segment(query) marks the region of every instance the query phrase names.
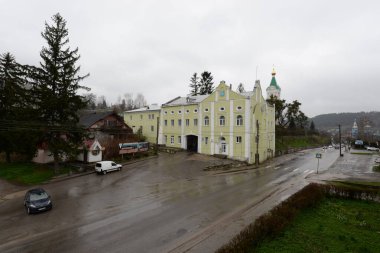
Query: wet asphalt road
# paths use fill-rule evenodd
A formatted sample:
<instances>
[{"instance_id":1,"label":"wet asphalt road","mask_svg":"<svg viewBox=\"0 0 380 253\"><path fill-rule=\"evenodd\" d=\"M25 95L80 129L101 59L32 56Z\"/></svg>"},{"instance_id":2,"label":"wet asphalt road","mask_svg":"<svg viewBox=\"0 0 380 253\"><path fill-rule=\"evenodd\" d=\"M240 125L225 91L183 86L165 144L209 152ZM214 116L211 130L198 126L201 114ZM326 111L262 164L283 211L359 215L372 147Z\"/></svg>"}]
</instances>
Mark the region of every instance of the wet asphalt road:
<instances>
[{"instance_id":1,"label":"wet asphalt road","mask_svg":"<svg viewBox=\"0 0 380 253\"><path fill-rule=\"evenodd\" d=\"M54 207L52 211L34 215L26 215L22 205L24 197L18 196L0 203L0 252L168 252L180 240L198 232L252 199L265 194L276 186L293 180L296 182L315 172L317 165L316 153L322 151L318 149L285 156L263 165L259 168L228 172L218 171L207 172L202 170L208 165L220 163L224 161L197 154L179 153L174 155L162 154L158 157L133 164L123 168L122 172L113 172L103 176L93 174L42 186L52 195ZM327 150L320 161L320 171L326 170L337 159L339 152L335 150Z\"/></svg>"}]
</instances>

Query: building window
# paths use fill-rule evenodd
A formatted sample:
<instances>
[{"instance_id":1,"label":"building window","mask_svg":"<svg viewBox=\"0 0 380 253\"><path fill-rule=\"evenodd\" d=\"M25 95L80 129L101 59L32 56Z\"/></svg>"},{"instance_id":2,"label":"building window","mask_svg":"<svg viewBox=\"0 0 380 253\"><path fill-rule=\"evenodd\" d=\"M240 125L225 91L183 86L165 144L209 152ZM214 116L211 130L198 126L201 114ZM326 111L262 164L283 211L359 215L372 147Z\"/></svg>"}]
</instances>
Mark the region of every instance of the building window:
<instances>
[{"instance_id":1,"label":"building window","mask_svg":"<svg viewBox=\"0 0 380 253\"><path fill-rule=\"evenodd\" d=\"M237 116L236 125L238 126L242 126L243 124L243 117L240 115Z\"/></svg>"},{"instance_id":2,"label":"building window","mask_svg":"<svg viewBox=\"0 0 380 253\"><path fill-rule=\"evenodd\" d=\"M182 111L180 110L179 109L178 114L182 114Z\"/></svg>"},{"instance_id":3,"label":"building window","mask_svg":"<svg viewBox=\"0 0 380 253\"><path fill-rule=\"evenodd\" d=\"M225 109L226 108L222 107L221 106L220 111L225 111Z\"/></svg>"},{"instance_id":4,"label":"building window","mask_svg":"<svg viewBox=\"0 0 380 253\"><path fill-rule=\"evenodd\" d=\"M91 151L92 155L96 156L99 155L100 151L99 145L98 147L97 145L95 149Z\"/></svg>"},{"instance_id":5,"label":"building window","mask_svg":"<svg viewBox=\"0 0 380 253\"><path fill-rule=\"evenodd\" d=\"M164 142L166 145L167 141L167 135L164 135Z\"/></svg>"},{"instance_id":6,"label":"building window","mask_svg":"<svg viewBox=\"0 0 380 253\"><path fill-rule=\"evenodd\" d=\"M194 109L194 113L197 113L198 111L198 109Z\"/></svg>"},{"instance_id":7,"label":"building window","mask_svg":"<svg viewBox=\"0 0 380 253\"><path fill-rule=\"evenodd\" d=\"M171 114L174 114L174 111L171 111Z\"/></svg>"},{"instance_id":8,"label":"building window","mask_svg":"<svg viewBox=\"0 0 380 253\"><path fill-rule=\"evenodd\" d=\"M241 106L237 106L237 110L239 111L243 109L242 108Z\"/></svg>"},{"instance_id":9,"label":"building window","mask_svg":"<svg viewBox=\"0 0 380 253\"><path fill-rule=\"evenodd\" d=\"M174 126L174 119L172 119L171 122L171 126Z\"/></svg>"},{"instance_id":10,"label":"building window","mask_svg":"<svg viewBox=\"0 0 380 253\"><path fill-rule=\"evenodd\" d=\"M206 107L204 111L207 112L210 110L207 108Z\"/></svg>"},{"instance_id":11,"label":"building window","mask_svg":"<svg viewBox=\"0 0 380 253\"><path fill-rule=\"evenodd\" d=\"M209 125L209 117L207 116L205 116L204 121L204 125L207 126Z\"/></svg>"},{"instance_id":12,"label":"building window","mask_svg":"<svg viewBox=\"0 0 380 253\"><path fill-rule=\"evenodd\" d=\"M219 120L220 126L224 126L225 124L225 117L224 116L220 116Z\"/></svg>"},{"instance_id":13,"label":"building window","mask_svg":"<svg viewBox=\"0 0 380 253\"><path fill-rule=\"evenodd\" d=\"M164 125L167 126L167 120L164 120Z\"/></svg>"},{"instance_id":14,"label":"building window","mask_svg":"<svg viewBox=\"0 0 380 253\"><path fill-rule=\"evenodd\" d=\"M178 136L178 143L181 144L181 136Z\"/></svg>"},{"instance_id":15,"label":"building window","mask_svg":"<svg viewBox=\"0 0 380 253\"><path fill-rule=\"evenodd\" d=\"M188 119L186 119L186 126L190 126L189 125L190 120Z\"/></svg>"},{"instance_id":16,"label":"building window","mask_svg":"<svg viewBox=\"0 0 380 253\"><path fill-rule=\"evenodd\" d=\"M241 136L237 136L236 139L236 143L241 143L242 141L242 137Z\"/></svg>"},{"instance_id":17,"label":"building window","mask_svg":"<svg viewBox=\"0 0 380 253\"><path fill-rule=\"evenodd\" d=\"M167 114L167 111L165 111L164 114Z\"/></svg>"},{"instance_id":18,"label":"building window","mask_svg":"<svg viewBox=\"0 0 380 253\"><path fill-rule=\"evenodd\" d=\"M151 131L154 131L154 126L151 126Z\"/></svg>"},{"instance_id":19,"label":"building window","mask_svg":"<svg viewBox=\"0 0 380 253\"><path fill-rule=\"evenodd\" d=\"M174 144L174 136L171 136L170 143L173 144Z\"/></svg>"},{"instance_id":20,"label":"building window","mask_svg":"<svg viewBox=\"0 0 380 253\"><path fill-rule=\"evenodd\" d=\"M154 114L152 114L151 118L154 119Z\"/></svg>"},{"instance_id":21,"label":"building window","mask_svg":"<svg viewBox=\"0 0 380 253\"><path fill-rule=\"evenodd\" d=\"M198 119L194 119L194 126L197 126L198 124Z\"/></svg>"},{"instance_id":22,"label":"building window","mask_svg":"<svg viewBox=\"0 0 380 253\"><path fill-rule=\"evenodd\" d=\"M178 119L178 126L181 126L181 122L182 123L181 119Z\"/></svg>"},{"instance_id":23,"label":"building window","mask_svg":"<svg viewBox=\"0 0 380 253\"><path fill-rule=\"evenodd\" d=\"M205 137L205 144L208 144L208 137Z\"/></svg>"},{"instance_id":24,"label":"building window","mask_svg":"<svg viewBox=\"0 0 380 253\"><path fill-rule=\"evenodd\" d=\"M148 117L148 119L151 119L151 114L149 114Z\"/></svg>"},{"instance_id":25,"label":"building window","mask_svg":"<svg viewBox=\"0 0 380 253\"><path fill-rule=\"evenodd\" d=\"M189 113L189 110L186 110L186 113Z\"/></svg>"}]
</instances>

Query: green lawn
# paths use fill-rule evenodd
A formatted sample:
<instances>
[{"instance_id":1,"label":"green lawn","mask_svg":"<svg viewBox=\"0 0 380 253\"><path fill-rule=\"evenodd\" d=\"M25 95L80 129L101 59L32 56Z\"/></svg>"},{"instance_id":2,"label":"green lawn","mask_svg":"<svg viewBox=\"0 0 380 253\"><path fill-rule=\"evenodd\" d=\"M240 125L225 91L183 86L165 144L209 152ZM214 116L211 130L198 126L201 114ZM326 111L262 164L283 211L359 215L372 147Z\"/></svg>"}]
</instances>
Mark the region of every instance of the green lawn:
<instances>
[{"instance_id":1,"label":"green lawn","mask_svg":"<svg viewBox=\"0 0 380 253\"><path fill-rule=\"evenodd\" d=\"M19 184L28 185L32 185L41 183L46 181L50 179L54 176L54 169L46 165L40 165L32 163L9 163L11 164L4 163L0 163L0 177L11 182ZM67 173L68 169L66 168L61 169L61 173Z\"/></svg>"},{"instance_id":2,"label":"green lawn","mask_svg":"<svg viewBox=\"0 0 380 253\"><path fill-rule=\"evenodd\" d=\"M271 252L275 253L286 252L292 253L301 252L306 252L310 253L319 252L357 252L359 253L380 252L380 203L355 200L330 198L326 198L318 207L302 211L291 225L276 239L264 241L254 252Z\"/></svg>"},{"instance_id":3,"label":"green lawn","mask_svg":"<svg viewBox=\"0 0 380 253\"><path fill-rule=\"evenodd\" d=\"M276 138L276 150L284 150L290 148L302 148L316 146L321 146L326 144L329 140L328 138L320 136L282 136L284 137L280 137Z\"/></svg>"}]
</instances>

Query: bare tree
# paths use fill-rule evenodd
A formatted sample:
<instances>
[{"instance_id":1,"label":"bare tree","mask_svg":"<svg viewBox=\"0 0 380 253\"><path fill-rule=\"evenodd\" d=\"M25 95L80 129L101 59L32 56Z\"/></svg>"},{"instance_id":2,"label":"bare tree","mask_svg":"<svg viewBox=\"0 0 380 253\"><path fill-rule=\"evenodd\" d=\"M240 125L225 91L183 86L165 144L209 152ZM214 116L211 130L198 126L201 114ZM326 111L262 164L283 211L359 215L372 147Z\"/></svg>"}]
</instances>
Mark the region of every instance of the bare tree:
<instances>
[{"instance_id":1,"label":"bare tree","mask_svg":"<svg viewBox=\"0 0 380 253\"><path fill-rule=\"evenodd\" d=\"M145 99L145 98L142 93L138 93L136 96L136 98L134 100L134 104L135 108L139 108L143 107L147 105L147 103Z\"/></svg>"},{"instance_id":2,"label":"bare tree","mask_svg":"<svg viewBox=\"0 0 380 253\"><path fill-rule=\"evenodd\" d=\"M126 104L126 108L124 109L128 110L132 110L134 107L133 94L131 93L125 93L124 95L124 99Z\"/></svg>"}]
</instances>

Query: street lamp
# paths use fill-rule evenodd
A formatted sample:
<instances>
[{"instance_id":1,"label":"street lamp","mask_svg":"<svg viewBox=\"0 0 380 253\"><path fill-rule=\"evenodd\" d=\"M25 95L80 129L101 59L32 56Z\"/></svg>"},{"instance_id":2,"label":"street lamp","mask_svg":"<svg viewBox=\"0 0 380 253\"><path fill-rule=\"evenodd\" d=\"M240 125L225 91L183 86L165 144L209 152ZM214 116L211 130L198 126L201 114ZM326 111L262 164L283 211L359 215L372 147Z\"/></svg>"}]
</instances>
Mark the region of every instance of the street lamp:
<instances>
[{"instance_id":1,"label":"street lamp","mask_svg":"<svg viewBox=\"0 0 380 253\"><path fill-rule=\"evenodd\" d=\"M344 156L343 155L341 151L341 126L339 123L339 143L340 157Z\"/></svg>"}]
</instances>

